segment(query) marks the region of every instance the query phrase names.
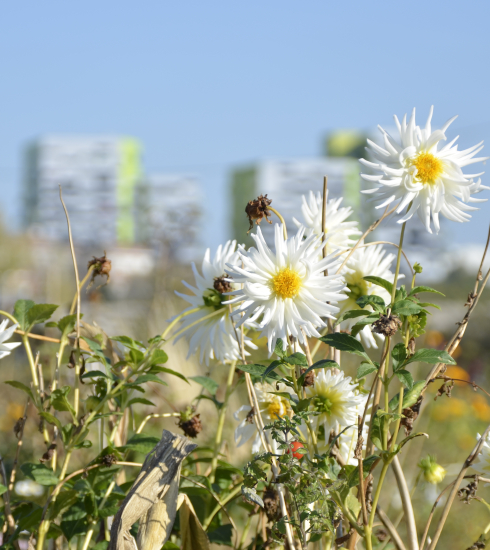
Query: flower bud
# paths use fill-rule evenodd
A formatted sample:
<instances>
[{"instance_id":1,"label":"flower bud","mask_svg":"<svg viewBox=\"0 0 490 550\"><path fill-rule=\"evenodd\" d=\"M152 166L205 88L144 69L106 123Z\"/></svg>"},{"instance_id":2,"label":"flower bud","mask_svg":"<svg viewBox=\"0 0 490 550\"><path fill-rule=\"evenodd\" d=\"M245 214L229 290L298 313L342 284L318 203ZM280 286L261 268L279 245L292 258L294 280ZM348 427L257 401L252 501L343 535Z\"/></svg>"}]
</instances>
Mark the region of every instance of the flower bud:
<instances>
[{"instance_id":1,"label":"flower bud","mask_svg":"<svg viewBox=\"0 0 490 550\"><path fill-rule=\"evenodd\" d=\"M413 266L413 268L414 272L418 274L422 273L423 269L421 265L419 263L415 263Z\"/></svg>"},{"instance_id":2,"label":"flower bud","mask_svg":"<svg viewBox=\"0 0 490 550\"><path fill-rule=\"evenodd\" d=\"M435 485L442 482L446 475L446 471L441 465L437 464L435 457L429 455L426 458L422 459L418 465L423 472L424 478L426 482L430 483Z\"/></svg>"}]
</instances>

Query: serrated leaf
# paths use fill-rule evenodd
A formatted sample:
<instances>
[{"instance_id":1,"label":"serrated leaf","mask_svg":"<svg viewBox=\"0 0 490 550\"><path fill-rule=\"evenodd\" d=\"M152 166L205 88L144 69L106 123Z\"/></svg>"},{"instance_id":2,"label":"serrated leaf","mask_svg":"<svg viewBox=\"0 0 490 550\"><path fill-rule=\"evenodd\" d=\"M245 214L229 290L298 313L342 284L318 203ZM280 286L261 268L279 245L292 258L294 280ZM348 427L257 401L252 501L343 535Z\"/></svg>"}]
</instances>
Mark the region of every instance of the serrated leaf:
<instances>
[{"instance_id":1,"label":"serrated leaf","mask_svg":"<svg viewBox=\"0 0 490 550\"><path fill-rule=\"evenodd\" d=\"M371 360L365 352L363 347L361 343L352 336L344 333L332 333L320 338L321 341L341 351L346 351L355 354L364 358L367 362L371 363Z\"/></svg>"},{"instance_id":2,"label":"serrated leaf","mask_svg":"<svg viewBox=\"0 0 490 550\"><path fill-rule=\"evenodd\" d=\"M55 390L51 393L50 400L51 405L55 410L62 411L66 411L71 413L74 418L75 414L75 410L69 402L67 398L68 393L72 390L70 386L65 386Z\"/></svg>"},{"instance_id":3,"label":"serrated leaf","mask_svg":"<svg viewBox=\"0 0 490 550\"><path fill-rule=\"evenodd\" d=\"M363 278L363 279L376 285L386 289L390 294L391 295L393 287L392 283L380 277L372 276L367 276Z\"/></svg>"},{"instance_id":4,"label":"serrated leaf","mask_svg":"<svg viewBox=\"0 0 490 550\"><path fill-rule=\"evenodd\" d=\"M426 385L425 379L415 383L411 390L405 393L404 394L402 407L403 409L408 408L414 405L417 401L422 391ZM392 398L389 403L389 408L394 411L398 410L399 398L399 394L398 394Z\"/></svg>"},{"instance_id":5,"label":"serrated leaf","mask_svg":"<svg viewBox=\"0 0 490 550\"><path fill-rule=\"evenodd\" d=\"M356 302L361 308L365 308L368 304L376 311L380 312L384 312L386 305L383 299L379 296L372 294L374 295L364 295L357 299Z\"/></svg>"},{"instance_id":6,"label":"serrated leaf","mask_svg":"<svg viewBox=\"0 0 490 550\"><path fill-rule=\"evenodd\" d=\"M297 352L283 358L283 361L289 364L303 366L303 367L308 365L307 359L305 355L303 353Z\"/></svg>"},{"instance_id":7,"label":"serrated leaf","mask_svg":"<svg viewBox=\"0 0 490 550\"><path fill-rule=\"evenodd\" d=\"M445 295L439 291L430 287L424 286L416 286L410 291L409 295L411 296L420 293L425 292L434 293L442 296L445 297Z\"/></svg>"},{"instance_id":8,"label":"serrated leaf","mask_svg":"<svg viewBox=\"0 0 490 550\"><path fill-rule=\"evenodd\" d=\"M395 372L395 374L400 381L401 382L410 390L413 388L414 382L413 378L410 372L404 369L400 369Z\"/></svg>"},{"instance_id":9,"label":"serrated leaf","mask_svg":"<svg viewBox=\"0 0 490 550\"><path fill-rule=\"evenodd\" d=\"M214 396L219 388L219 384L217 382L210 378L205 376L194 376L189 378L204 387L210 394Z\"/></svg>"},{"instance_id":10,"label":"serrated leaf","mask_svg":"<svg viewBox=\"0 0 490 550\"><path fill-rule=\"evenodd\" d=\"M405 364L407 365L414 362L423 362L427 363L432 364L442 363L450 365L455 365L456 361L444 350L429 349L423 348L424 349L417 350L414 355L408 358Z\"/></svg>"},{"instance_id":11,"label":"serrated leaf","mask_svg":"<svg viewBox=\"0 0 490 550\"><path fill-rule=\"evenodd\" d=\"M24 331L27 331L29 327L27 316L28 311L35 305L35 302L31 300L17 300L14 306L14 316L19 324L19 328Z\"/></svg>"},{"instance_id":12,"label":"serrated leaf","mask_svg":"<svg viewBox=\"0 0 490 550\"><path fill-rule=\"evenodd\" d=\"M25 463L21 466L21 470L25 476L35 481L41 485L46 486L50 486L57 485L58 481L58 478L52 470L43 464L29 463Z\"/></svg>"},{"instance_id":13,"label":"serrated leaf","mask_svg":"<svg viewBox=\"0 0 490 550\"><path fill-rule=\"evenodd\" d=\"M31 389L24 384L20 382L16 381L5 381L5 384L7 384L23 391L30 397L33 402L35 402L35 400Z\"/></svg>"},{"instance_id":14,"label":"serrated leaf","mask_svg":"<svg viewBox=\"0 0 490 550\"><path fill-rule=\"evenodd\" d=\"M392 312L393 314L406 316L409 315L414 315L420 313L424 308L419 304L407 299L408 300L401 300L397 302L393 305Z\"/></svg>"},{"instance_id":15,"label":"serrated leaf","mask_svg":"<svg viewBox=\"0 0 490 550\"><path fill-rule=\"evenodd\" d=\"M287 347L285 351L283 348L283 340L281 339L277 339L276 344L274 350L274 354L278 355L281 358L285 357L287 354Z\"/></svg>"},{"instance_id":16,"label":"serrated leaf","mask_svg":"<svg viewBox=\"0 0 490 550\"><path fill-rule=\"evenodd\" d=\"M255 489L246 487L242 484L241 491L243 496L248 500L254 503L254 504L258 504L260 507L264 508L264 503L262 499L257 493Z\"/></svg>"},{"instance_id":17,"label":"serrated leaf","mask_svg":"<svg viewBox=\"0 0 490 550\"><path fill-rule=\"evenodd\" d=\"M50 424L57 426L58 430L61 432L62 428L62 424L61 424L60 420L50 413L42 411L38 414L43 418Z\"/></svg>"},{"instance_id":18,"label":"serrated leaf","mask_svg":"<svg viewBox=\"0 0 490 550\"><path fill-rule=\"evenodd\" d=\"M312 365L298 378L297 382L300 387L303 383L306 376L310 371L315 370L322 368L335 367L340 368L337 362L329 359L326 359L318 361Z\"/></svg>"},{"instance_id":19,"label":"serrated leaf","mask_svg":"<svg viewBox=\"0 0 490 550\"><path fill-rule=\"evenodd\" d=\"M369 310L355 309L357 310L350 310L339 316L336 320L334 324L337 325L341 323L345 320L353 318L362 317L370 314L373 313Z\"/></svg>"},{"instance_id":20,"label":"serrated leaf","mask_svg":"<svg viewBox=\"0 0 490 550\"><path fill-rule=\"evenodd\" d=\"M74 330L76 323L77 317L76 313L71 315L67 315L60 319L57 325L62 334L62 337L66 337Z\"/></svg>"},{"instance_id":21,"label":"serrated leaf","mask_svg":"<svg viewBox=\"0 0 490 550\"><path fill-rule=\"evenodd\" d=\"M379 369L373 364L371 363L361 363L361 364L358 368L356 378L360 379L377 370Z\"/></svg>"},{"instance_id":22,"label":"serrated leaf","mask_svg":"<svg viewBox=\"0 0 490 550\"><path fill-rule=\"evenodd\" d=\"M26 316L28 327L30 327L35 324L42 323L48 320L56 310L58 307L58 305L52 304L35 304L27 311Z\"/></svg>"},{"instance_id":23,"label":"serrated leaf","mask_svg":"<svg viewBox=\"0 0 490 550\"><path fill-rule=\"evenodd\" d=\"M153 353L151 357L151 364L154 365L158 365L166 363L168 360L168 356L167 354L164 350L158 349L153 352Z\"/></svg>"}]
</instances>

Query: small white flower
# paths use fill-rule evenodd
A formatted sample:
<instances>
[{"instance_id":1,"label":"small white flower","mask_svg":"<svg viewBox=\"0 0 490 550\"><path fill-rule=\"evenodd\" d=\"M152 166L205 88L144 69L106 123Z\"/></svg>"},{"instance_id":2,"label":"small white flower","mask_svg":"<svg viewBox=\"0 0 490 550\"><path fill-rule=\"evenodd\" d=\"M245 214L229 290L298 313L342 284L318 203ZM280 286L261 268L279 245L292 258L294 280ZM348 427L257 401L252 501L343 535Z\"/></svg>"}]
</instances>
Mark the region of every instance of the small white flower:
<instances>
[{"instance_id":1,"label":"small white flower","mask_svg":"<svg viewBox=\"0 0 490 550\"><path fill-rule=\"evenodd\" d=\"M488 188L473 179L483 174L463 174L462 168L480 161L485 161L488 157L473 158L483 147L482 142L463 151L458 151L458 146L454 145L456 138L439 149L439 143L446 138L445 132L456 116L446 122L440 130L432 130L431 125L433 109L432 106L425 127L421 128L415 124L415 108L408 123L406 114L401 122L394 116L399 135L396 139L379 127L384 139L384 148L368 140L369 147L376 161L359 160L377 174L360 174L364 179L380 186L363 193L377 193L382 203L376 208L381 208L394 202L398 205L396 211L399 215L412 201L411 209L397 222L402 223L410 219L416 211L429 233L431 233L431 216L436 233L440 230L439 213L452 221L465 222L471 218L467 211L478 210L467 203L483 201L470 196Z\"/></svg>"},{"instance_id":2,"label":"small white flower","mask_svg":"<svg viewBox=\"0 0 490 550\"><path fill-rule=\"evenodd\" d=\"M486 438L484 442L479 455L478 456L478 461L472 465L473 469L477 471L481 475L485 477L490 477L490 433ZM477 441L481 440L481 435L477 433ZM489 485L488 482L485 486Z\"/></svg>"},{"instance_id":3,"label":"small white flower","mask_svg":"<svg viewBox=\"0 0 490 550\"><path fill-rule=\"evenodd\" d=\"M210 259L210 250L207 248L202 264L202 276L193 262L192 267L195 279L195 288L183 280L183 284L194 294L190 295L175 292L191 305L185 311L199 307L200 310L184 317L181 322L181 329L185 329L182 335L178 337L186 336L189 341L189 355L200 351L200 361L209 364L209 360L215 358L219 361L230 361L239 359L241 355L232 322L230 318L229 306L222 303L228 298L222 294L221 290L230 290L237 288L235 284L224 281L223 277L228 276L226 272L226 264L237 261L236 241L229 241L223 246L219 246L213 259ZM222 310L222 314L214 316L186 329L190 324L218 310ZM249 338L245 337L245 344L252 348L257 349Z\"/></svg>"},{"instance_id":4,"label":"small white flower","mask_svg":"<svg viewBox=\"0 0 490 550\"><path fill-rule=\"evenodd\" d=\"M267 383L256 383L254 386L256 393L262 418L265 426L266 425L286 416L292 416L292 411L289 400L282 396L277 395L270 392L286 392L295 396L293 389L282 383L278 383L277 387ZM255 454L259 452L262 446L260 436L256 428L251 406L244 405L234 413L235 419L241 422L235 431L235 441L238 447L244 444L255 434L255 438L252 448L252 453ZM268 438L271 443L274 452L277 452L277 443L270 437L270 433L267 429Z\"/></svg>"},{"instance_id":5,"label":"small white flower","mask_svg":"<svg viewBox=\"0 0 490 550\"><path fill-rule=\"evenodd\" d=\"M344 372L334 369L321 369L316 373L314 385L306 388L306 394L307 398L312 398L311 402L314 410L318 411L320 414L314 418L317 424L323 426L325 431L325 439L328 440L328 436L331 430L341 430L346 427L352 425L357 426L358 422L358 412L366 401L365 396L361 395L356 389L358 384L353 383L351 377L345 377Z\"/></svg>"},{"instance_id":6,"label":"small white flower","mask_svg":"<svg viewBox=\"0 0 490 550\"><path fill-rule=\"evenodd\" d=\"M342 272L346 282L348 299L341 304L340 314L350 310L362 309L355 301L362 295L376 295L382 298L387 306L391 300L391 296L384 288L363 279L367 276L376 276L393 282L395 276L389 269L395 257L392 253L387 255L381 244L356 249L352 254ZM383 336L372 333L371 326L367 325L355 337L367 347L377 348L377 341L385 340ZM354 324L361 318L351 318L340 323L341 330L350 330ZM370 309L368 305L365 309Z\"/></svg>"},{"instance_id":7,"label":"small white flower","mask_svg":"<svg viewBox=\"0 0 490 550\"><path fill-rule=\"evenodd\" d=\"M343 198L328 200L325 219L326 223L325 232L327 254L330 254L336 250L343 250L352 246L354 241L350 237L361 235L361 233L357 228L359 224L355 221L345 221L353 212L352 208L348 207L340 207ZM304 220L303 224L294 218L292 219L299 229L302 224L317 235L322 235L323 231L322 224L322 210L323 200L320 191L315 195L311 190L308 199L303 194L301 211L303 215Z\"/></svg>"},{"instance_id":8,"label":"small white flower","mask_svg":"<svg viewBox=\"0 0 490 550\"><path fill-rule=\"evenodd\" d=\"M254 322L260 317L259 327L268 339L269 353L274 349L277 339L282 338L284 350L290 335L296 337L300 342L304 342L302 328L307 336L320 336L317 328L326 326L322 318L331 317L340 309L333 304L346 298L341 292L345 287L341 275L324 276L324 269L334 274L339 262L328 256L324 259L319 258L322 242L321 237L313 234L303 240L305 228L301 227L295 236L285 240L283 236L282 225L275 224L275 253L269 249L259 228L253 236L257 248L252 247L246 252L242 247L239 252L243 268L238 265L229 265L228 272L236 283L243 283L243 288L229 293L235 296L228 303L243 302L233 315L244 314L239 320L239 324L249 320Z\"/></svg>"},{"instance_id":9,"label":"small white flower","mask_svg":"<svg viewBox=\"0 0 490 550\"><path fill-rule=\"evenodd\" d=\"M15 483L14 490L17 495L25 497L38 497L43 495L45 490L43 486L36 482L32 480L23 480Z\"/></svg>"},{"instance_id":10,"label":"small white flower","mask_svg":"<svg viewBox=\"0 0 490 550\"><path fill-rule=\"evenodd\" d=\"M18 326L17 324L13 325L7 329L8 319L5 319L0 325L0 359L3 358L11 353L11 351L21 345L21 342L11 343L4 343L11 338Z\"/></svg>"}]
</instances>

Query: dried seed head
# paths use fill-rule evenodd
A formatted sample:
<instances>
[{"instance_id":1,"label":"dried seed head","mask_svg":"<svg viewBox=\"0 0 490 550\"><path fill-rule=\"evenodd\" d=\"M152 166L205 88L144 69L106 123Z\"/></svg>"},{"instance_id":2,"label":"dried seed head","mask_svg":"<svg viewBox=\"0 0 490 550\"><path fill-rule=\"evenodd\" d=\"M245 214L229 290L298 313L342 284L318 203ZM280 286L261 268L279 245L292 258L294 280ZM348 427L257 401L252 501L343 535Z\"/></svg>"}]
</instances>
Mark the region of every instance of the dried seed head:
<instances>
[{"instance_id":1,"label":"dried seed head","mask_svg":"<svg viewBox=\"0 0 490 550\"><path fill-rule=\"evenodd\" d=\"M381 334L385 336L393 336L398 330L402 324L401 320L395 315L385 316L387 315L381 315L379 319L372 324L373 332Z\"/></svg>"},{"instance_id":2,"label":"dried seed head","mask_svg":"<svg viewBox=\"0 0 490 550\"><path fill-rule=\"evenodd\" d=\"M476 475L474 481L470 483L465 487L459 490L457 494L460 498L465 504L469 504L472 499L476 498L478 489L479 477Z\"/></svg>"},{"instance_id":3,"label":"dried seed head","mask_svg":"<svg viewBox=\"0 0 490 550\"><path fill-rule=\"evenodd\" d=\"M387 531L381 528L375 532L375 535L380 542L381 542L385 541L388 536L388 535Z\"/></svg>"},{"instance_id":4,"label":"dried seed head","mask_svg":"<svg viewBox=\"0 0 490 550\"><path fill-rule=\"evenodd\" d=\"M192 438L196 438L198 434L202 431L202 424L200 418L200 414L193 416L190 420L184 421L179 421L179 426L187 436Z\"/></svg>"},{"instance_id":5,"label":"dried seed head","mask_svg":"<svg viewBox=\"0 0 490 550\"><path fill-rule=\"evenodd\" d=\"M303 387L314 386L315 380L315 375L313 370L310 370L305 376L303 383ZM301 374L305 373L307 369L301 369Z\"/></svg>"},{"instance_id":6,"label":"dried seed head","mask_svg":"<svg viewBox=\"0 0 490 550\"><path fill-rule=\"evenodd\" d=\"M246 420L246 422L251 424L254 423L254 409L253 406L247 415Z\"/></svg>"},{"instance_id":7,"label":"dried seed head","mask_svg":"<svg viewBox=\"0 0 490 550\"><path fill-rule=\"evenodd\" d=\"M102 457L101 458L101 463L106 466L108 467L111 466L117 462L117 457L112 453L108 454L107 454Z\"/></svg>"},{"instance_id":8,"label":"dried seed head","mask_svg":"<svg viewBox=\"0 0 490 550\"><path fill-rule=\"evenodd\" d=\"M88 262L87 268L90 269L91 266L93 266L92 277L90 284L91 285L93 284L96 276L106 276L106 284L110 283L111 260L107 259L105 250L104 252L104 256L97 258L93 255L93 259Z\"/></svg>"},{"instance_id":9,"label":"dried seed head","mask_svg":"<svg viewBox=\"0 0 490 550\"><path fill-rule=\"evenodd\" d=\"M220 277L215 277L214 280L214 289L218 291L218 292L222 294L227 292L231 292L233 290L230 282L225 279L229 278L230 277L225 273Z\"/></svg>"},{"instance_id":10,"label":"dried seed head","mask_svg":"<svg viewBox=\"0 0 490 550\"><path fill-rule=\"evenodd\" d=\"M23 417L18 419L14 426L13 430L15 435L17 439L20 439L22 435L25 423L27 419L26 415Z\"/></svg>"},{"instance_id":11,"label":"dried seed head","mask_svg":"<svg viewBox=\"0 0 490 550\"><path fill-rule=\"evenodd\" d=\"M56 448L57 448L57 445L53 443L49 446L47 450L39 460L42 463L50 461Z\"/></svg>"},{"instance_id":12,"label":"dried seed head","mask_svg":"<svg viewBox=\"0 0 490 550\"><path fill-rule=\"evenodd\" d=\"M413 423L417 418L419 414L422 401L423 401L423 396L420 396L417 401L412 407L403 409L402 412L402 416L401 423L404 427L406 436L410 435L413 429Z\"/></svg>"},{"instance_id":13,"label":"dried seed head","mask_svg":"<svg viewBox=\"0 0 490 550\"><path fill-rule=\"evenodd\" d=\"M267 198L267 193L265 196L261 195L256 199L248 202L246 206L245 211L249 219L249 225L250 223L249 232L253 227L253 222L255 219L258 226L261 220L265 217L267 222L271 224L272 223L269 218L271 217L271 213L268 208L273 200Z\"/></svg>"},{"instance_id":14,"label":"dried seed head","mask_svg":"<svg viewBox=\"0 0 490 550\"><path fill-rule=\"evenodd\" d=\"M279 496L276 490L272 486L265 489L263 496L264 510L266 514L269 521L274 521L278 519L279 501Z\"/></svg>"},{"instance_id":15,"label":"dried seed head","mask_svg":"<svg viewBox=\"0 0 490 550\"><path fill-rule=\"evenodd\" d=\"M415 344L415 338L413 337L411 338L410 339L408 343L407 350L407 351L409 355L410 356L414 354L416 345Z\"/></svg>"}]
</instances>

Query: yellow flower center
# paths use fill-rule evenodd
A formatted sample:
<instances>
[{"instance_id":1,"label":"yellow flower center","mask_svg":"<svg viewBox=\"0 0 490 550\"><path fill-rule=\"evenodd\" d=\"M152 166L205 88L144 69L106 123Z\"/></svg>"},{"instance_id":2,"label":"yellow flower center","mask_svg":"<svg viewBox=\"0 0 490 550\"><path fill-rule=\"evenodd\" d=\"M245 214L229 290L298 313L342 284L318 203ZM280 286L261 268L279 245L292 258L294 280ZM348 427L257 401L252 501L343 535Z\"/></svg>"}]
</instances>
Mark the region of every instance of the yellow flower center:
<instances>
[{"instance_id":1,"label":"yellow flower center","mask_svg":"<svg viewBox=\"0 0 490 550\"><path fill-rule=\"evenodd\" d=\"M272 279L272 289L276 295L283 299L290 298L294 298L299 292L302 282L300 275L288 267L279 271Z\"/></svg>"},{"instance_id":2,"label":"yellow flower center","mask_svg":"<svg viewBox=\"0 0 490 550\"><path fill-rule=\"evenodd\" d=\"M282 408L280 403L276 401L274 401L268 405L267 411L271 419L276 420L282 416L281 414L281 410Z\"/></svg>"},{"instance_id":3,"label":"yellow flower center","mask_svg":"<svg viewBox=\"0 0 490 550\"><path fill-rule=\"evenodd\" d=\"M424 184L434 184L436 180L443 172L443 164L441 160L430 153L424 152L418 155L412 162L412 164L417 170L417 178Z\"/></svg>"}]
</instances>

